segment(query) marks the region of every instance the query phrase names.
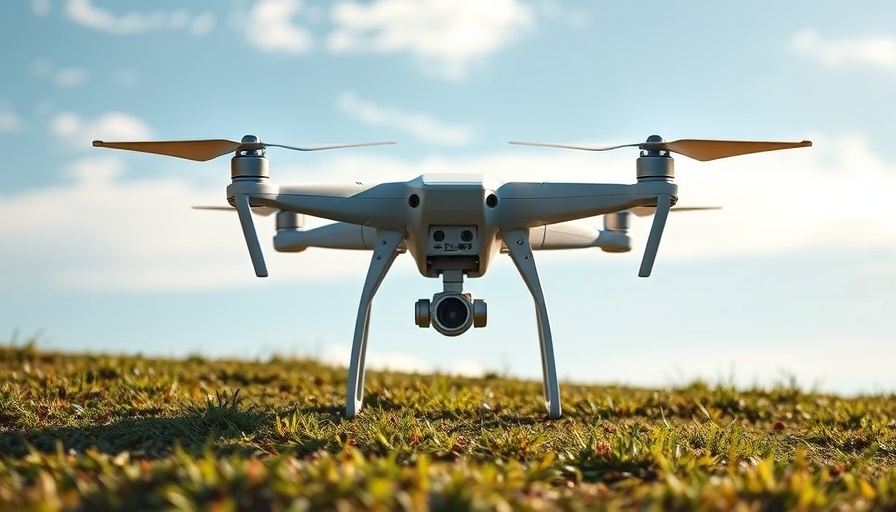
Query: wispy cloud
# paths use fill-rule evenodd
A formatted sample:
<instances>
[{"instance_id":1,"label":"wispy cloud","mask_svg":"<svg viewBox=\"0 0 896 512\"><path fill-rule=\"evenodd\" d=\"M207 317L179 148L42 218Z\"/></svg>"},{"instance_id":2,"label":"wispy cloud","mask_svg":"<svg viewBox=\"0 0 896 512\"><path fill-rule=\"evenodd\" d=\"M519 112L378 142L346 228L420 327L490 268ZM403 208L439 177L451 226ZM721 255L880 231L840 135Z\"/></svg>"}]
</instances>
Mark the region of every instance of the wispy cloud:
<instances>
[{"instance_id":1,"label":"wispy cloud","mask_svg":"<svg viewBox=\"0 0 896 512\"><path fill-rule=\"evenodd\" d=\"M133 68L124 68L126 69L121 69L115 72L113 76L114 83L123 87L129 87L137 85L140 81L140 75L137 69Z\"/></svg>"},{"instance_id":2,"label":"wispy cloud","mask_svg":"<svg viewBox=\"0 0 896 512\"><path fill-rule=\"evenodd\" d=\"M585 12L581 9L561 4L552 0L542 0L538 5L539 15L546 19L561 22L572 28L581 28L587 25L588 20Z\"/></svg>"},{"instance_id":3,"label":"wispy cloud","mask_svg":"<svg viewBox=\"0 0 896 512\"><path fill-rule=\"evenodd\" d=\"M193 204L225 204L225 178L220 187L199 186L186 180L170 178L122 179L127 167L119 156L102 155L75 161L65 171L69 181L48 188L0 197L0 238L14 250L0 252L0 288L23 286L113 291L132 291L216 289L237 285L248 285L260 281L252 273L237 217L226 212L199 212L189 209ZM362 278L370 255L361 252L308 251L301 256L306 265L295 266L296 255L274 253L267 244L265 251L271 273L279 280L320 280L343 276ZM260 217L256 221L261 240L270 240L274 233L273 219Z\"/></svg>"},{"instance_id":4,"label":"wispy cloud","mask_svg":"<svg viewBox=\"0 0 896 512\"><path fill-rule=\"evenodd\" d=\"M248 22L245 27L245 32L248 40L253 46L266 51L280 51L293 54L305 54L313 48L314 42L312 34L304 27L297 23L296 18L303 10L303 4L301 0L261 0L253 5L248 15Z\"/></svg>"},{"instance_id":5,"label":"wispy cloud","mask_svg":"<svg viewBox=\"0 0 896 512\"><path fill-rule=\"evenodd\" d=\"M56 85L60 87L76 87L82 85L87 82L89 75L87 69L80 67L59 67L47 59L36 59L31 66L31 72L33 76L40 78L49 80Z\"/></svg>"},{"instance_id":6,"label":"wispy cloud","mask_svg":"<svg viewBox=\"0 0 896 512\"><path fill-rule=\"evenodd\" d=\"M86 119L72 112L64 112L55 115L50 119L49 130L51 134L78 149L87 149L91 147L91 141L95 139L118 140L146 140L152 138L152 131L146 123L140 119L128 114L120 112L109 112L94 120Z\"/></svg>"},{"instance_id":7,"label":"wispy cloud","mask_svg":"<svg viewBox=\"0 0 896 512\"><path fill-rule=\"evenodd\" d=\"M22 127L22 121L16 112L5 102L0 101L0 132L18 132Z\"/></svg>"},{"instance_id":8,"label":"wispy cloud","mask_svg":"<svg viewBox=\"0 0 896 512\"><path fill-rule=\"evenodd\" d=\"M164 11L158 10L150 13L134 12L118 14L95 5L89 0L68 0L66 6L66 15L77 24L93 29L116 34L132 34L163 30L186 30L197 35L208 33L215 25L215 16L210 12L205 12L195 15L185 10Z\"/></svg>"},{"instance_id":9,"label":"wispy cloud","mask_svg":"<svg viewBox=\"0 0 896 512\"><path fill-rule=\"evenodd\" d=\"M896 70L896 38L880 37L825 39L813 30L804 30L795 35L792 40L792 47L797 53L817 59L827 65L835 67L852 64L861 64L889 70Z\"/></svg>"},{"instance_id":10,"label":"wispy cloud","mask_svg":"<svg viewBox=\"0 0 896 512\"><path fill-rule=\"evenodd\" d=\"M365 100L350 92L344 92L337 98L337 105L342 112L366 124L381 127L395 129L408 134L422 141L445 146L461 146L471 142L473 135L472 130L466 126L448 125L426 114L409 112L395 107L385 107L371 101Z\"/></svg>"},{"instance_id":11,"label":"wispy cloud","mask_svg":"<svg viewBox=\"0 0 896 512\"><path fill-rule=\"evenodd\" d=\"M56 71L54 78L56 84L62 87L74 87L82 85L87 81L88 75L87 71L83 68L63 68Z\"/></svg>"},{"instance_id":12,"label":"wispy cloud","mask_svg":"<svg viewBox=\"0 0 896 512\"><path fill-rule=\"evenodd\" d=\"M37 16L44 16L49 15L52 10L50 0L32 0L31 3L32 13Z\"/></svg>"},{"instance_id":13,"label":"wispy cloud","mask_svg":"<svg viewBox=\"0 0 896 512\"><path fill-rule=\"evenodd\" d=\"M534 24L534 14L531 8L516 0L454 0L450 1L432 0L378 0L371 3L341 2L331 9L331 18L336 27L328 36L327 46L333 53L410 53L421 60L428 70L448 79L464 79L471 63L498 51L519 37Z\"/></svg>"},{"instance_id":14,"label":"wispy cloud","mask_svg":"<svg viewBox=\"0 0 896 512\"><path fill-rule=\"evenodd\" d=\"M661 254L673 257L711 257L750 254L778 254L810 249L865 250L896 250L896 225L883 219L896 217L896 168L887 163L870 148L863 137L813 137L815 147L740 157L704 163L678 158L676 162L676 180L680 187L682 204L714 204L724 206L722 211L678 215L669 220ZM643 244L650 227L649 218L635 223L632 235ZM701 172L700 168L712 168L712 173Z\"/></svg>"},{"instance_id":15,"label":"wispy cloud","mask_svg":"<svg viewBox=\"0 0 896 512\"><path fill-rule=\"evenodd\" d=\"M536 11L518 0L452 0L375 0L369 3L342 1L329 9L330 27L326 29L326 52L338 55L407 53L417 58L426 71L438 77L453 80L465 79L471 65L486 58L518 40L535 24ZM234 14L235 23L251 45L263 51L305 55L314 50L318 35L310 27L321 24L323 8L298 0L259 0L246 11ZM564 10L550 3L537 13L548 19L560 20L579 27L584 20L578 11Z\"/></svg>"}]
</instances>

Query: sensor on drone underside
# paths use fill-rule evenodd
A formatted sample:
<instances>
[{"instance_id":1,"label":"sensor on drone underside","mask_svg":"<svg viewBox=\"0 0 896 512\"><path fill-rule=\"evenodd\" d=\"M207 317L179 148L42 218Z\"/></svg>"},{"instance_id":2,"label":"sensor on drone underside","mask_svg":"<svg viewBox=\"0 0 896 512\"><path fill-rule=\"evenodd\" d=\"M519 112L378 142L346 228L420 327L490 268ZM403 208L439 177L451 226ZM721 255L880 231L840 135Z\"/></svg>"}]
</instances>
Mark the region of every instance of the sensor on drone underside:
<instances>
[{"instance_id":1,"label":"sensor on drone underside","mask_svg":"<svg viewBox=\"0 0 896 512\"><path fill-rule=\"evenodd\" d=\"M477 225L433 225L429 227L426 249L426 264L427 274L433 274L433 278L446 270L459 270L465 272L478 272L480 263L480 245Z\"/></svg>"},{"instance_id":2,"label":"sensor on drone underside","mask_svg":"<svg viewBox=\"0 0 896 512\"><path fill-rule=\"evenodd\" d=\"M430 226L429 231L427 256L453 256L474 255L478 254L479 248L477 233L477 226Z\"/></svg>"}]
</instances>

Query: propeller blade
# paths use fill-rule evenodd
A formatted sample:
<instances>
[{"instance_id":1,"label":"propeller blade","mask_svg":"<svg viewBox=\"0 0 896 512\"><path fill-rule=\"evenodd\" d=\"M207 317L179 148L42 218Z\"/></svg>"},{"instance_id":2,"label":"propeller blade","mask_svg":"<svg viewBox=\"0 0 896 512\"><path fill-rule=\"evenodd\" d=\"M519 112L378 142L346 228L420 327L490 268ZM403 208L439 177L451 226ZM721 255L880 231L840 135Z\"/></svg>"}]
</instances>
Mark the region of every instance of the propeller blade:
<instances>
[{"instance_id":1,"label":"propeller blade","mask_svg":"<svg viewBox=\"0 0 896 512\"><path fill-rule=\"evenodd\" d=\"M277 147L299 151L313 151L334 149L358 147L396 144L396 142L388 141L383 142L350 143L329 144L298 147L275 144L269 144L265 143L264 146L269 147Z\"/></svg>"},{"instance_id":2,"label":"propeller blade","mask_svg":"<svg viewBox=\"0 0 896 512\"><path fill-rule=\"evenodd\" d=\"M222 206L200 205L196 205L191 207L192 209L199 210L222 211L236 211L235 207L229 206Z\"/></svg>"},{"instance_id":3,"label":"propeller blade","mask_svg":"<svg viewBox=\"0 0 896 512\"><path fill-rule=\"evenodd\" d=\"M639 217L643 217L652 215L656 212L656 208L652 207L639 206L631 208L628 211ZM719 210L723 208L716 206L696 207L688 207L686 206L682 207L676 206L671 209L672 213L678 212L691 211Z\"/></svg>"},{"instance_id":4,"label":"propeller blade","mask_svg":"<svg viewBox=\"0 0 896 512\"><path fill-rule=\"evenodd\" d=\"M722 140L682 139L670 142L658 143L656 149L663 149L687 156L700 161L705 161L754 153L787 149L812 146L812 142L807 140L799 142L736 141ZM651 146L655 143L645 143L641 145L642 149L654 149L645 145Z\"/></svg>"},{"instance_id":5,"label":"propeller blade","mask_svg":"<svg viewBox=\"0 0 896 512\"><path fill-rule=\"evenodd\" d=\"M528 142L509 142L512 144L560 148L593 151L605 151L628 147L638 147L643 150L658 150L674 152L701 161L705 161L747 154L778 150L812 146L812 142L807 140L799 142L734 141L724 140L690 139L684 139L668 142L663 141L658 137L656 138L660 140L637 143L606 146L579 144Z\"/></svg>"},{"instance_id":6,"label":"propeller blade","mask_svg":"<svg viewBox=\"0 0 896 512\"><path fill-rule=\"evenodd\" d=\"M101 147L164 155L198 161L207 161L230 152L236 151L243 143L222 139L214 139L210 140L159 141L127 142L106 142L99 140L94 140L92 144L95 147Z\"/></svg>"},{"instance_id":7,"label":"propeller blade","mask_svg":"<svg viewBox=\"0 0 896 512\"><path fill-rule=\"evenodd\" d=\"M242 194L237 194L234 201L250 256L257 277L267 277L268 273L266 267L263 254L251 214L248 195Z\"/></svg>"},{"instance_id":8,"label":"propeller blade","mask_svg":"<svg viewBox=\"0 0 896 512\"><path fill-rule=\"evenodd\" d=\"M391 144L396 142L346 143L298 147L260 142L256 141L239 142L222 139L170 141L109 142L94 140L92 144L95 147L100 147L133 151L171 156L197 161L207 161L226 154L240 150L255 150L270 147L277 147L299 151L312 151L343 148Z\"/></svg>"},{"instance_id":9,"label":"propeller blade","mask_svg":"<svg viewBox=\"0 0 896 512\"><path fill-rule=\"evenodd\" d=\"M648 238L639 273L639 277L650 277L657 254L658 249L665 225L671 206L671 196L667 195L659 195L657 198L657 206L652 226Z\"/></svg>"},{"instance_id":10,"label":"propeller blade","mask_svg":"<svg viewBox=\"0 0 896 512\"><path fill-rule=\"evenodd\" d=\"M567 149L571 149L591 151L605 151L627 147L638 147L641 143L628 144L608 146L603 146L583 144L553 143L532 142L512 141L509 144L544 147L551 147Z\"/></svg>"},{"instance_id":11,"label":"propeller blade","mask_svg":"<svg viewBox=\"0 0 896 512\"><path fill-rule=\"evenodd\" d=\"M226 211L234 212L235 208L231 206L203 205L195 205L190 208L197 210ZM253 213L264 216L268 216L279 211L278 209L264 206L250 207Z\"/></svg>"}]
</instances>

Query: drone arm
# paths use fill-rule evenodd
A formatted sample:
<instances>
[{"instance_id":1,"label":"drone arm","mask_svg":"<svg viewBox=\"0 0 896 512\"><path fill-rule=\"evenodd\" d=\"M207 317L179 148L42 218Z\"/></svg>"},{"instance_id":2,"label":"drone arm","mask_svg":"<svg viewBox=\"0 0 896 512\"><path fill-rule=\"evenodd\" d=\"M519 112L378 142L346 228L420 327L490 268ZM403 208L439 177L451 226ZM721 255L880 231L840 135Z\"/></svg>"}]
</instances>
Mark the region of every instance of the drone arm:
<instances>
[{"instance_id":1,"label":"drone arm","mask_svg":"<svg viewBox=\"0 0 896 512\"><path fill-rule=\"evenodd\" d=\"M543 375L543 394L548 413L551 418L558 418L562 415L562 411L553 348L552 338L545 299L538 275L530 244L528 228L502 232L502 238L509 252L511 257L535 301L537 322L541 352Z\"/></svg>"},{"instance_id":2,"label":"drone arm","mask_svg":"<svg viewBox=\"0 0 896 512\"><path fill-rule=\"evenodd\" d=\"M296 185L283 185L279 187L278 193L258 198L260 204L325 219L353 224L373 226L379 229L387 229L402 230L406 220L406 211L408 207L405 183L383 183L375 185L353 184Z\"/></svg>"},{"instance_id":3,"label":"drone arm","mask_svg":"<svg viewBox=\"0 0 896 512\"><path fill-rule=\"evenodd\" d=\"M530 228L529 233L532 250L560 250L598 247L609 252L626 252L631 250L630 239L626 233L607 230L602 231L597 229L587 222L581 221L571 221Z\"/></svg>"},{"instance_id":4,"label":"drone arm","mask_svg":"<svg viewBox=\"0 0 896 512\"><path fill-rule=\"evenodd\" d=\"M279 229L273 239L275 250L279 252L299 252L311 247L352 250L368 250L372 249L377 238L376 230L371 227L341 222L337 222L310 229Z\"/></svg>"},{"instance_id":5,"label":"drone arm","mask_svg":"<svg viewBox=\"0 0 896 512\"><path fill-rule=\"evenodd\" d=\"M363 406L363 395L366 349L369 327L371 306L372 300L379 287L399 252L398 248L404 237L403 233L395 231L379 231L365 282L363 287L357 316L349 369L347 389L346 417L350 418L356 416Z\"/></svg>"},{"instance_id":6,"label":"drone arm","mask_svg":"<svg viewBox=\"0 0 896 512\"><path fill-rule=\"evenodd\" d=\"M666 181L646 181L633 184L548 183L530 183L516 182L503 184L498 190L500 210L500 223L504 226L533 227L558 223L624 210L636 206L655 206L658 196L665 195L677 198L677 185Z\"/></svg>"}]
</instances>

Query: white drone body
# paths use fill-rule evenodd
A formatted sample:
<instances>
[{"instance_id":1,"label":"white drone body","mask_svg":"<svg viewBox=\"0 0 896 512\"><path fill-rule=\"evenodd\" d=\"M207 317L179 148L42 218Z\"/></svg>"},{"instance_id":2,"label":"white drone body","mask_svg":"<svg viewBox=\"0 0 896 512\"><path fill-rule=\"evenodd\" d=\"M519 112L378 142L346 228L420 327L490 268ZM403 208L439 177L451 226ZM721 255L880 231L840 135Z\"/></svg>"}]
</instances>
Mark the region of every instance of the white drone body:
<instances>
[{"instance_id":1,"label":"white drone body","mask_svg":"<svg viewBox=\"0 0 896 512\"><path fill-rule=\"evenodd\" d=\"M598 247L607 252L631 251L628 229L628 212L655 212L639 274L646 278L651 272L668 213L678 199L678 187L674 182L673 151L701 160L812 145L809 141L789 143L694 140L665 141L653 135L644 143L607 147L520 143L599 151L637 145L643 151L637 160L635 184L596 183L500 182L490 177L471 174L425 174L407 182L279 185L271 182L265 147L281 147L303 151L373 144L347 144L302 148L263 143L250 134L240 141L216 140L149 142L93 142L94 146L154 153L202 161L233 152L227 200L237 211L256 276L267 277L267 271L252 217L252 210L278 211L274 248L281 252L298 252L310 247L373 251L357 314L348 375L346 417L354 417L362 408L366 352L372 299L398 254L409 252L422 276L442 279L444 290L415 304L415 322L419 327L432 327L445 336L458 336L472 327L485 327L487 319L486 303L464 292L464 278L482 277L497 254L508 252L534 299L542 360L544 401L550 418L559 418L562 412L548 311L532 250ZM303 214L336 222L314 229L303 229ZM579 220L605 214L605 229L601 231Z\"/></svg>"}]
</instances>

